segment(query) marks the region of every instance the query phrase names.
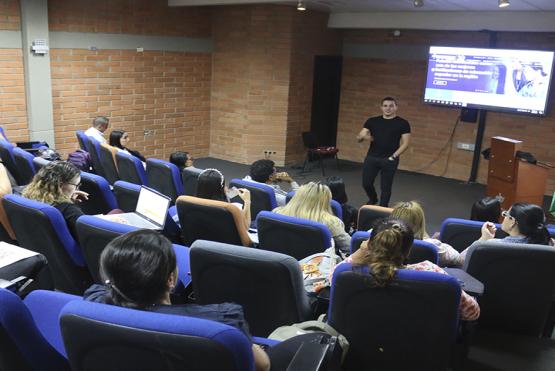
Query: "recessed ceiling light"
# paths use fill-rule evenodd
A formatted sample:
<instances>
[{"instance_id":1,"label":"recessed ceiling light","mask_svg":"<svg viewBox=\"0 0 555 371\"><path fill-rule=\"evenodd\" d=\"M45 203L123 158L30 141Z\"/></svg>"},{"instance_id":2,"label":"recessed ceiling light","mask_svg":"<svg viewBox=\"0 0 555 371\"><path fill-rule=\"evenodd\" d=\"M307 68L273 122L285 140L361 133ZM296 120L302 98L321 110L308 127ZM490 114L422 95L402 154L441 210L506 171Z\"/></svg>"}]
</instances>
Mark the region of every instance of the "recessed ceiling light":
<instances>
[{"instance_id":1,"label":"recessed ceiling light","mask_svg":"<svg viewBox=\"0 0 555 371\"><path fill-rule=\"evenodd\" d=\"M498 7L500 8L504 8L510 6L510 1L508 0L498 0Z\"/></svg>"},{"instance_id":2,"label":"recessed ceiling light","mask_svg":"<svg viewBox=\"0 0 555 371\"><path fill-rule=\"evenodd\" d=\"M301 0L299 0L298 4L297 5L297 10L300 11L305 11L306 9L306 7Z\"/></svg>"},{"instance_id":3,"label":"recessed ceiling light","mask_svg":"<svg viewBox=\"0 0 555 371\"><path fill-rule=\"evenodd\" d=\"M414 7L423 7L424 4L424 0L413 0L413 3Z\"/></svg>"}]
</instances>

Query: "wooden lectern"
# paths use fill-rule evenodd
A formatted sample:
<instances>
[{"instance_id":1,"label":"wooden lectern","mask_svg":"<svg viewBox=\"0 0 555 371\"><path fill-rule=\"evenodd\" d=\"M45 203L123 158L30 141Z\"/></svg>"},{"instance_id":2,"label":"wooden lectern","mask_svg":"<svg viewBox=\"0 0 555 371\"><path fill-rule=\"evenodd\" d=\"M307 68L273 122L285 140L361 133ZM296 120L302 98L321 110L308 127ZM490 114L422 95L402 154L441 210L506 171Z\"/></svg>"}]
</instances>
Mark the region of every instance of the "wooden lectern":
<instances>
[{"instance_id":1,"label":"wooden lectern","mask_svg":"<svg viewBox=\"0 0 555 371\"><path fill-rule=\"evenodd\" d=\"M493 137L491 141L491 154L488 171L487 188L486 192L488 196L494 196L500 194L505 198L501 208L508 209L514 202L527 202L542 206L548 173L548 169L542 166L529 163L520 159L516 158L516 152L522 149L522 141L512 139L503 137Z\"/></svg>"}]
</instances>

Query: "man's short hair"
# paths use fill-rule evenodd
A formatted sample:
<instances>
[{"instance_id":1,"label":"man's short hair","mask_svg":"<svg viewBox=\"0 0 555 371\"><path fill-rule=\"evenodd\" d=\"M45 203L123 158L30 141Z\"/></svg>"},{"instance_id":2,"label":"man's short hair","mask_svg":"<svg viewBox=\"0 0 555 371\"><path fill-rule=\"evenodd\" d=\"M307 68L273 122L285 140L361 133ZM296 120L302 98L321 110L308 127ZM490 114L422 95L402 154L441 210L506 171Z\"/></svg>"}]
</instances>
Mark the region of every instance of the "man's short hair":
<instances>
[{"instance_id":1,"label":"man's short hair","mask_svg":"<svg viewBox=\"0 0 555 371\"><path fill-rule=\"evenodd\" d=\"M386 101L393 101L397 106L397 100L393 97L389 96L382 98L381 104L384 105L382 104Z\"/></svg>"},{"instance_id":2,"label":"man's short hair","mask_svg":"<svg viewBox=\"0 0 555 371\"><path fill-rule=\"evenodd\" d=\"M107 127L109 124L109 120L107 117L103 116L98 116L93 119L92 126L96 128L103 127Z\"/></svg>"},{"instance_id":3,"label":"man's short hair","mask_svg":"<svg viewBox=\"0 0 555 371\"><path fill-rule=\"evenodd\" d=\"M250 175L253 180L261 183L265 183L269 180L271 175L275 172L275 165L274 161L266 159L261 159L263 160L258 160L252 163L250 169Z\"/></svg>"}]
</instances>

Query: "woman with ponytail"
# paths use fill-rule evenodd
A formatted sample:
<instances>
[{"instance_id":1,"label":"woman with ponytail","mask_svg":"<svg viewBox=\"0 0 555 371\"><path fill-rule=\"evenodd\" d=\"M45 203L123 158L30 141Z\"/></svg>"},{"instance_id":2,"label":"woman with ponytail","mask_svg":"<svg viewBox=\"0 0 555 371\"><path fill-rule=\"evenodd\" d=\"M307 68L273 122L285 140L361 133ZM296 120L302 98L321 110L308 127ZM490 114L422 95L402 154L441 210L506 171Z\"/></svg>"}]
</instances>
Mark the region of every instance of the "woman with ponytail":
<instances>
[{"instance_id":1,"label":"woman with ponytail","mask_svg":"<svg viewBox=\"0 0 555 371\"><path fill-rule=\"evenodd\" d=\"M488 241L497 241L505 243L516 243L548 245L552 245L552 241L545 225L545 215L541 207L528 203L516 203L507 211L503 211L501 214L503 218L501 229L509 235L502 239L495 239L496 228L495 224L491 222L485 222L482 227L480 239L476 241L460 254L460 261L464 262L467 253L473 246L479 242Z\"/></svg>"},{"instance_id":2,"label":"woman with ponytail","mask_svg":"<svg viewBox=\"0 0 555 371\"><path fill-rule=\"evenodd\" d=\"M406 269L424 271L430 271L438 273L447 274L444 270L429 261L425 261L414 264L405 265L405 263L414 239L414 235L412 231L403 221L396 219L385 219L377 223L377 224L372 230L369 240L363 242L358 250L345 260L354 265L367 265L369 268L374 280L374 284L379 287L387 287L394 278L397 269ZM480 313L480 309L475 299L461 290L460 315L462 320L474 320L478 318Z\"/></svg>"}]
</instances>

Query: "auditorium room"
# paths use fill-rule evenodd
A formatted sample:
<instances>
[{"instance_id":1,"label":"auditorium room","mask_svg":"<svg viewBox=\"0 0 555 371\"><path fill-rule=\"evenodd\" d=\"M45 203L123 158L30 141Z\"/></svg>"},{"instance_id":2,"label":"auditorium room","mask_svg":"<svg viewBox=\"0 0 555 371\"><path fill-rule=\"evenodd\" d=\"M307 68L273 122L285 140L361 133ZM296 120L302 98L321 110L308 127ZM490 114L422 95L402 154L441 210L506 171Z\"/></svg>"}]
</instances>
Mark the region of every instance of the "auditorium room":
<instances>
[{"instance_id":1,"label":"auditorium room","mask_svg":"<svg viewBox=\"0 0 555 371\"><path fill-rule=\"evenodd\" d=\"M555 367L555 1L547 0L0 0L0 371L177 371L554 371Z\"/></svg>"}]
</instances>

